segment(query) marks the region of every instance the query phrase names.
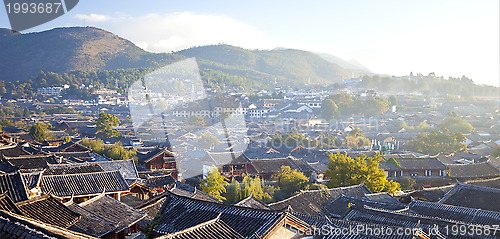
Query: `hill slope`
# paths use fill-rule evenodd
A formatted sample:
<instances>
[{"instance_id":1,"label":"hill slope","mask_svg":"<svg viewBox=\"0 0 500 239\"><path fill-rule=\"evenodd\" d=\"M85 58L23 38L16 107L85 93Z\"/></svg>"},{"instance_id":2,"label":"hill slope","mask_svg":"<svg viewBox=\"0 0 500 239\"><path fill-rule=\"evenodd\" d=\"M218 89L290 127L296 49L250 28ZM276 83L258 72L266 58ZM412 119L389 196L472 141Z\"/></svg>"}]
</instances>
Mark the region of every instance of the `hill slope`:
<instances>
[{"instance_id":1,"label":"hill slope","mask_svg":"<svg viewBox=\"0 0 500 239\"><path fill-rule=\"evenodd\" d=\"M144 51L129 41L103 30L91 27L72 27L70 28L58 28L38 33L20 34L12 34L10 30L0 28L0 50L0 67L1 77L6 80L21 80L34 75L41 71L62 73L76 70L87 71L109 70L123 68L151 67L180 58L169 54L155 54Z\"/></svg>"},{"instance_id":2,"label":"hill slope","mask_svg":"<svg viewBox=\"0 0 500 239\"><path fill-rule=\"evenodd\" d=\"M262 80L276 82L277 85L297 85L325 83L332 83L340 81L343 75L345 76L350 75L350 71L343 68L336 64L329 62L310 52L300 50L290 49L260 50L249 50L228 45L212 45L192 48L180 51L175 53L188 57L197 57L203 69L211 69L234 74L257 80Z\"/></svg>"}]
</instances>

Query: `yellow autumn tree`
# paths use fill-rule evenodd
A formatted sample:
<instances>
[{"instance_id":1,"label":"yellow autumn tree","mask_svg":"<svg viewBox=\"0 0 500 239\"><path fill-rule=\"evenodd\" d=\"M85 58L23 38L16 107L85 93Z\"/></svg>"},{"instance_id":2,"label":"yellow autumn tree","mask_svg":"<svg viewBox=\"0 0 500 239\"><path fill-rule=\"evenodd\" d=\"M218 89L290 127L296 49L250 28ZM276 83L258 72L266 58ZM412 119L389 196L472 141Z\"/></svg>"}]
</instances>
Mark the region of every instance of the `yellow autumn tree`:
<instances>
[{"instance_id":1,"label":"yellow autumn tree","mask_svg":"<svg viewBox=\"0 0 500 239\"><path fill-rule=\"evenodd\" d=\"M400 190L400 185L396 182L387 180L384 170L379 168L379 163L381 159L380 155L377 154L372 157L366 157L366 155L359 156L356 158L352 158L344 154L337 153L335 154L331 154L329 163L328 164L328 169L325 174L330 180L325 184L330 188L350 186L364 183L367 188L374 193L382 192L385 191L391 193Z\"/></svg>"}]
</instances>

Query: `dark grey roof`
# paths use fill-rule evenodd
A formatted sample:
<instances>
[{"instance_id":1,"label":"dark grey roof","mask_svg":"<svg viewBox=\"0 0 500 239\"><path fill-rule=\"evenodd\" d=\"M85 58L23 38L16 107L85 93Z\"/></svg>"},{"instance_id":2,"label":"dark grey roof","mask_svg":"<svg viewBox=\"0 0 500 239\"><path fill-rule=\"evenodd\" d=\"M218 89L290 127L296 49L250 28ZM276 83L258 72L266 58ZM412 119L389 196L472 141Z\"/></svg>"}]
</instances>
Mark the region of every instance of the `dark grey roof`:
<instances>
[{"instance_id":1,"label":"dark grey roof","mask_svg":"<svg viewBox=\"0 0 500 239\"><path fill-rule=\"evenodd\" d=\"M26 190L26 188L21 177L21 175L18 171L14 173L0 174L0 193L2 193L6 192L13 201L16 202L27 200L28 200L28 194Z\"/></svg>"},{"instance_id":2,"label":"dark grey roof","mask_svg":"<svg viewBox=\"0 0 500 239\"><path fill-rule=\"evenodd\" d=\"M371 200L367 198L361 197L357 197L345 195L341 195L335 199L331 202L325 205L323 208L324 209L323 214L330 216L330 217L341 218L347 214L352 206L368 206L372 208L376 208L388 210L393 211L402 210L407 207L401 203L393 198L396 201L377 201Z\"/></svg>"},{"instance_id":3,"label":"dark grey roof","mask_svg":"<svg viewBox=\"0 0 500 239\"><path fill-rule=\"evenodd\" d=\"M121 160L105 161L95 162L98 164L105 170L103 171L120 171L120 172L125 179L138 179L139 177L135 164L133 159L130 159L126 160Z\"/></svg>"},{"instance_id":4,"label":"dark grey roof","mask_svg":"<svg viewBox=\"0 0 500 239\"><path fill-rule=\"evenodd\" d=\"M446 185L448 186L434 187L430 188L426 188L409 193L412 197L433 202L436 202L443 198L446 193L454 187L454 185Z\"/></svg>"},{"instance_id":5,"label":"dark grey roof","mask_svg":"<svg viewBox=\"0 0 500 239\"><path fill-rule=\"evenodd\" d=\"M57 228L47 225L42 224L39 222L11 213L3 211L0 211L0 238L7 238L46 239L74 239L78 238L81 239L85 239L94 238L89 236L79 233L72 232L61 228Z\"/></svg>"},{"instance_id":6,"label":"dark grey roof","mask_svg":"<svg viewBox=\"0 0 500 239\"><path fill-rule=\"evenodd\" d=\"M91 165L98 165L103 169L100 171L119 171L125 179L138 179L139 177L137 170L134 162L133 159L126 160L100 161L84 163L64 164L50 164L47 166L51 169L86 166L81 169L96 169L97 172L97 167Z\"/></svg>"},{"instance_id":7,"label":"dark grey roof","mask_svg":"<svg viewBox=\"0 0 500 239\"><path fill-rule=\"evenodd\" d=\"M100 165L96 164L56 164L56 166L53 166L49 165L49 169L45 170L42 175L59 175L74 174L87 173L98 172L102 172L104 171L102 167Z\"/></svg>"},{"instance_id":8,"label":"dark grey roof","mask_svg":"<svg viewBox=\"0 0 500 239\"><path fill-rule=\"evenodd\" d=\"M151 176L144 180L143 179L143 183L146 187L151 188L157 188L162 187L175 183L175 179L172 176L168 175L160 175L158 176Z\"/></svg>"},{"instance_id":9,"label":"dark grey roof","mask_svg":"<svg viewBox=\"0 0 500 239\"><path fill-rule=\"evenodd\" d=\"M58 161L55 156L51 155L22 155L24 156L14 157L4 157L4 160L16 167L21 168L19 169L26 172L35 171L39 171L48 168L48 164L54 164L58 163Z\"/></svg>"},{"instance_id":10,"label":"dark grey roof","mask_svg":"<svg viewBox=\"0 0 500 239\"><path fill-rule=\"evenodd\" d=\"M100 195L78 205L87 211L105 220L119 225L115 231L116 233L122 231L122 230L131 226L146 216L146 213L139 211L108 196L104 195Z\"/></svg>"},{"instance_id":11,"label":"dark grey roof","mask_svg":"<svg viewBox=\"0 0 500 239\"><path fill-rule=\"evenodd\" d=\"M251 194L251 195L234 204L236 206L246 207L250 208L259 209L264 209L269 210L269 208L265 203L260 200L259 200L256 198Z\"/></svg>"},{"instance_id":12,"label":"dark grey roof","mask_svg":"<svg viewBox=\"0 0 500 239\"><path fill-rule=\"evenodd\" d=\"M169 191L174 194L181 196L183 196L200 200L208 201L213 202L220 203L220 201L219 200L215 198L196 188L184 183L177 181L174 185Z\"/></svg>"},{"instance_id":13,"label":"dark grey roof","mask_svg":"<svg viewBox=\"0 0 500 239\"><path fill-rule=\"evenodd\" d=\"M22 178L28 190L34 188L38 185L40 179L43 171L39 171L37 172L21 173Z\"/></svg>"},{"instance_id":14,"label":"dark grey roof","mask_svg":"<svg viewBox=\"0 0 500 239\"><path fill-rule=\"evenodd\" d=\"M244 237L239 234L218 217L217 218L197 225L179 232L160 237L162 239L197 239L201 238L208 239L243 239Z\"/></svg>"},{"instance_id":15,"label":"dark grey roof","mask_svg":"<svg viewBox=\"0 0 500 239\"><path fill-rule=\"evenodd\" d=\"M438 202L440 203L458 206L480 209L493 211L500 212L500 203L497 202L500 197L500 189L479 186L461 183L459 182Z\"/></svg>"},{"instance_id":16,"label":"dark grey roof","mask_svg":"<svg viewBox=\"0 0 500 239\"><path fill-rule=\"evenodd\" d=\"M342 218L342 221L352 221L364 223L406 228L421 228L425 231L429 231L437 225L440 230L439 230L442 234L446 234L446 225L449 229L457 223L452 221L436 218L427 217L419 215L407 213L391 212L387 211L361 207L353 206L350 210L345 217ZM448 229L448 232L451 236L451 233ZM477 238L482 238L484 237L478 236ZM450 238L449 236L444 238Z\"/></svg>"},{"instance_id":17,"label":"dark grey roof","mask_svg":"<svg viewBox=\"0 0 500 239\"><path fill-rule=\"evenodd\" d=\"M320 190L309 190L303 191L289 198L273 203L267 205L272 210L282 210L286 209L290 206L293 210L302 213L314 215L318 215L322 214L324 206L342 194L359 197L363 197L366 193L367 194L371 193L367 187L363 184L353 186L336 188Z\"/></svg>"},{"instance_id":18,"label":"dark grey roof","mask_svg":"<svg viewBox=\"0 0 500 239\"><path fill-rule=\"evenodd\" d=\"M491 225L500 225L500 212L496 212L478 209L469 208L430 202L422 201L413 199L409 205L409 209L418 214L430 217L440 218L472 224Z\"/></svg>"},{"instance_id":19,"label":"dark grey roof","mask_svg":"<svg viewBox=\"0 0 500 239\"><path fill-rule=\"evenodd\" d=\"M446 170L449 168L437 159L435 158L425 158L419 159L421 158L417 159L396 159L400 166L397 167L397 169L418 170L432 169L439 170ZM381 164L381 167L387 166L392 167L387 169L388 170L394 170L391 168L395 165L388 163L386 164Z\"/></svg>"},{"instance_id":20,"label":"dark grey roof","mask_svg":"<svg viewBox=\"0 0 500 239\"><path fill-rule=\"evenodd\" d=\"M482 178L495 177L500 176L500 170L492 165L488 162L481 162L483 163L465 164L451 164L447 165L449 168L449 176L455 178Z\"/></svg>"},{"instance_id":21,"label":"dark grey roof","mask_svg":"<svg viewBox=\"0 0 500 239\"><path fill-rule=\"evenodd\" d=\"M49 195L45 195L43 196L34 198L29 200L16 203L16 205L20 210L24 216L52 225L58 226L63 228L67 228L75 223L80 219L80 215L70 210L55 198Z\"/></svg>"},{"instance_id":22,"label":"dark grey roof","mask_svg":"<svg viewBox=\"0 0 500 239\"><path fill-rule=\"evenodd\" d=\"M57 196L62 197L86 195L102 193L105 189L105 192L114 192L127 191L129 188L127 183L119 171L112 171L108 172L101 172L78 174L56 175L51 175L43 176L41 186L43 192L51 193Z\"/></svg>"},{"instance_id":23,"label":"dark grey roof","mask_svg":"<svg viewBox=\"0 0 500 239\"><path fill-rule=\"evenodd\" d=\"M12 200L7 194L6 192L1 194L0 195L0 210L11 212L18 214L18 215L22 215L22 213L20 210Z\"/></svg>"},{"instance_id":24,"label":"dark grey roof","mask_svg":"<svg viewBox=\"0 0 500 239\"><path fill-rule=\"evenodd\" d=\"M81 217L80 220L68 228L70 230L90 235L96 237L101 237L117 229L118 225L117 223L113 223L106 220L88 211L74 203L70 203L66 205L70 210L82 216Z\"/></svg>"},{"instance_id":25,"label":"dark grey roof","mask_svg":"<svg viewBox=\"0 0 500 239\"><path fill-rule=\"evenodd\" d=\"M264 236L270 228L274 226L276 222L282 218L282 213L265 210L252 209L244 207L232 206L209 202L175 195L169 192L160 213L162 216L157 226L152 230L156 233L167 235L181 231L214 219L220 215L220 219L242 236L246 238L256 238Z\"/></svg>"},{"instance_id":26,"label":"dark grey roof","mask_svg":"<svg viewBox=\"0 0 500 239\"><path fill-rule=\"evenodd\" d=\"M479 186L495 188L500 189L500 177L496 177L496 178L487 179L479 180L467 181L467 184L470 184Z\"/></svg>"},{"instance_id":27,"label":"dark grey roof","mask_svg":"<svg viewBox=\"0 0 500 239\"><path fill-rule=\"evenodd\" d=\"M383 192L379 193L365 194L365 196L363 196L369 200L386 203L396 203L394 204L400 203L398 200L388 193L387 192Z\"/></svg>"},{"instance_id":28,"label":"dark grey roof","mask_svg":"<svg viewBox=\"0 0 500 239\"><path fill-rule=\"evenodd\" d=\"M120 201L125 204L134 208L135 208L140 205L145 201L140 199L133 193L128 193L130 194L121 195L120 197Z\"/></svg>"}]
</instances>

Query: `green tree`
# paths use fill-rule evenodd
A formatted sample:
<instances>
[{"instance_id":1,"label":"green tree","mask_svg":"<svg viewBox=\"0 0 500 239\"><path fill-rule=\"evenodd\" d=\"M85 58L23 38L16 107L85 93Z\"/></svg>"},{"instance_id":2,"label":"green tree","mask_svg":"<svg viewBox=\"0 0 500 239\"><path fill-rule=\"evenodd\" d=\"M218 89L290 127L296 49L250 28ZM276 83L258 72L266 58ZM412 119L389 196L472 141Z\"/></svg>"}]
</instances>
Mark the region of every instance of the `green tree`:
<instances>
[{"instance_id":1,"label":"green tree","mask_svg":"<svg viewBox=\"0 0 500 239\"><path fill-rule=\"evenodd\" d=\"M233 180L226 188L226 199L225 203L231 204L239 201L243 198L242 196L242 192L241 185L237 180Z\"/></svg>"},{"instance_id":2,"label":"green tree","mask_svg":"<svg viewBox=\"0 0 500 239\"><path fill-rule=\"evenodd\" d=\"M333 119L336 116L338 108L334 101L331 99L327 98L322 102L321 109L321 116L325 119L329 121Z\"/></svg>"},{"instance_id":3,"label":"green tree","mask_svg":"<svg viewBox=\"0 0 500 239\"><path fill-rule=\"evenodd\" d=\"M226 188L225 186L229 185L229 183L227 179L222 175L220 173L216 167L212 165L212 169L210 169L204 179L201 180L200 186L202 191L221 201L225 201L227 199L226 198L222 196L223 195L221 194L226 192Z\"/></svg>"},{"instance_id":4,"label":"green tree","mask_svg":"<svg viewBox=\"0 0 500 239\"><path fill-rule=\"evenodd\" d=\"M447 117L444 121L444 126L452 132L459 132L465 134L469 133L473 130L473 126L469 123L460 118L456 117Z\"/></svg>"},{"instance_id":5,"label":"green tree","mask_svg":"<svg viewBox=\"0 0 500 239\"><path fill-rule=\"evenodd\" d=\"M388 101L391 106L398 105L398 100L396 96L394 95L392 95L388 97Z\"/></svg>"},{"instance_id":6,"label":"green tree","mask_svg":"<svg viewBox=\"0 0 500 239\"><path fill-rule=\"evenodd\" d=\"M358 128L357 128L350 131L345 138L345 140L344 144L349 148L361 149L362 148L370 145L370 143L369 139L364 136L364 131Z\"/></svg>"},{"instance_id":7,"label":"green tree","mask_svg":"<svg viewBox=\"0 0 500 239\"><path fill-rule=\"evenodd\" d=\"M447 128L443 128L440 130L436 130L426 133L418 134L416 139L410 141L405 144L405 148L409 150L425 154L431 155L444 154L448 154L462 152L466 152L466 145L462 143L466 140L462 133L456 132L457 133L450 132Z\"/></svg>"},{"instance_id":8,"label":"green tree","mask_svg":"<svg viewBox=\"0 0 500 239\"><path fill-rule=\"evenodd\" d=\"M186 123L187 125L198 126L204 126L206 123L204 119L204 117L195 115L191 115L187 121Z\"/></svg>"},{"instance_id":9,"label":"green tree","mask_svg":"<svg viewBox=\"0 0 500 239\"><path fill-rule=\"evenodd\" d=\"M400 186L397 182L387 180L384 170L379 168L379 163L381 159L380 155L376 155L368 158L364 155L358 157L354 159L345 154L341 154L337 152L337 154L330 154L330 160L328 164L328 168L325 174L329 180L326 184L329 188L351 186L363 183L374 193L385 191L391 193L400 190Z\"/></svg>"},{"instance_id":10,"label":"green tree","mask_svg":"<svg viewBox=\"0 0 500 239\"><path fill-rule=\"evenodd\" d=\"M288 166L281 166L281 170L278 176L278 183L277 183L279 187L281 192L286 195L290 196L301 190L306 189L309 185L309 179L302 173L295 169L293 170Z\"/></svg>"},{"instance_id":11,"label":"green tree","mask_svg":"<svg viewBox=\"0 0 500 239\"><path fill-rule=\"evenodd\" d=\"M37 124L33 124L29 129L29 132L35 141L43 141L47 139L48 138L48 134L44 131L46 131L46 127L40 123L35 123Z\"/></svg>"},{"instance_id":12,"label":"green tree","mask_svg":"<svg viewBox=\"0 0 500 239\"><path fill-rule=\"evenodd\" d=\"M257 176L253 177L246 175L245 175L242 182L243 187L242 188L243 193L242 195L242 199L251 195L256 198L263 201L271 201L272 197L268 193L264 192L260 178L260 177Z\"/></svg>"},{"instance_id":13,"label":"green tree","mask_svg":"<svg viewBox=\"0 0 500 239\"><path fill-rule=\"evenodd\" d=\"M102 112L99 114L99 118L96 121L96 130L100 132L100 135L102 135L107 138L119 137L120 135L121 134L112 128L117 126L121 123L119 119L115 116L107 113Z\"/></svg>"},{"instance_id":14,"label":"green tree","mask_svg":"<svg viewBox=\"0 0 500 239\"><path fill-rule=\"evenodd\" d=\"M397 180L401 187L401 189L406 191L414 190L414 187L416 183L415 179L414 179L410 177L404 177Z\"/></svg>"}]
</instances>

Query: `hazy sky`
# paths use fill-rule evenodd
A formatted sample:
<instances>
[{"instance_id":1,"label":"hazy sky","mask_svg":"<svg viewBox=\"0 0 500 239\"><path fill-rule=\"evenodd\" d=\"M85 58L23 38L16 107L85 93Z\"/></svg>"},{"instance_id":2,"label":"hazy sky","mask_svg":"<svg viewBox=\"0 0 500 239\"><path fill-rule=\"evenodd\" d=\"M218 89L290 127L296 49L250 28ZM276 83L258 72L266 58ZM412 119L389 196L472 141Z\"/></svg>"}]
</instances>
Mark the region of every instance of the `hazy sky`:
<instances>
[{"instance_id":1,"label":"hazy sky","mask_svg":"<svg viewBox=\"0 0 500 239\"><path fill-rule=\"evenodd\" d=\"M226 43L247 48L270 49L277 47L294 48L329 53L347 60L355 59L376 73L396 75L406 75L412 72L426 74L433 71L437 75L458 77L465 75L480 84L500 86L500 16L499 0L418 0L380 0L270 1L213 1L165 0L152 1L120 0L80 0L79 4L67 14L53 21L27 31L40 31L63 26L86 26L95 26L110 31L130 40L146 50L157 52L169 52L200 45ZM10 27L5 10L0 10L0 27Z\"/></svg>"}]
</instances>

